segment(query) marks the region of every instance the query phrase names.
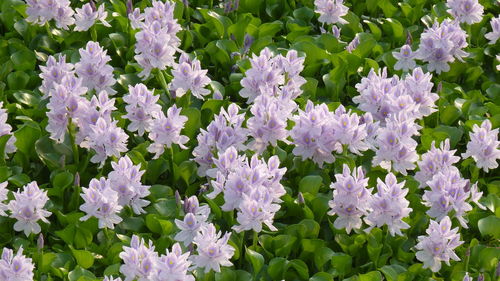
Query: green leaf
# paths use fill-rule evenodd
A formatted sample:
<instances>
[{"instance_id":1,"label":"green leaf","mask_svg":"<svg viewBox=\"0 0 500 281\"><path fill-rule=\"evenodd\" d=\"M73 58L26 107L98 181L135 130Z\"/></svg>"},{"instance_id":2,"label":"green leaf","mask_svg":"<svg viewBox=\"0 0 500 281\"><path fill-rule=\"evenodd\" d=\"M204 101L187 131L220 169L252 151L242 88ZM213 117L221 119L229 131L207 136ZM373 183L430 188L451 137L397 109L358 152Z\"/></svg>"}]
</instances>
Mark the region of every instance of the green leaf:
<instances>
[{"instance_id":1,"label":"green leaf","mask_svg":"<svg viewBox=\"0 0 500 281\"><path fill-rule=\"evenodd\" d=\"M72 184L74 179L73 174L67 171L62 171L64 172L59 173L52 179L52 183L53 187L59 189L59 190L63 190L64 189Z\"/></svg>"},{"instance_id":2,"label":"green leaf","mask_svg":"<svg viewBox=\"0 0 500 281\"><path fill-rule=\"evenodd\" d=\"M316 266L319 270L323 269L323 267L327 262L331 261L331 260L335 253L334 252L334 251L327 247L322 247L315 251L314 254L314 261Z\"/></svg>"},{"instance_id":3,"label":"green leaf","mask_svg":"<svg viewBox=\"0 0 500 281\"><path fill-rule=\"evenodd\" d=\"M314 275L314 276L309 279L309 281L333 281L333 275L326 272L319 272Z\"/></svg>"},{"instance_id":4,"label":"green leaf","mask_svg":"<svg viewBox=\"0 0 500 281\"><path fill-rule=\"evenodd\" d=\"M288 262L285 258L280 257L276 257L272 259L271 260L267 269L268 274L274 279L272 280L281 280L283 279L283 275L285 271L285 268Z\"/></svg>"},{"instance_id":5,"label":"green leaf","mask_svg":"<svg viewBox=\"0 0 500 281\"><path fill-rule=\"evenodd\" d=\"M453 105L448 105L450 106L447 106L443 109L439 111L440 121L446 125L451 125L453 124L460 118L461 114L460 110Z\"/></svg>"},{"instance_id":6,"label":"green leaf","mask_svg":"<svg viewBox=\"0 0 500 281\"><path fill-rule=\"evenodd\" d=\"M248 248L246 248L246 252L245 259L251 263L254 271L254 276L256 276L261 270L264 264L264 257L259 253Z\"/></svg>"},{"instance_id":7,"label":"green leaf","mask_svg":"<svg viewBox=\"0 0 500 281\"><path fill-rule=\"evenodd\" d=\"M70 224L65 228L63 230L55 231L55 234L63 240L66 244L71 245L72 245L74 240L75 234L75 228L76 228L74 224Z\"/></svg>"},{"instance_id":8,"label":"green leaf","mask_svg":"<svg viewBox=\"0 0 500 281\"><path fill-rule=\"evenodd\" d=\"M337 274L338 275L344 275L344 276L350 273L352 266L352 257L349 255L342 253L334 253L331 259L331 263Z\"/></svg>"},{"instance_id":9,"label":"green leaf","mask_svg":"<svg viewBox=\"0 0 500 281\"><path fill-rule=\"evenodd\" d=\"M28 156L32 155L32 151L34 148L35 143L38 139L41 133L41 129L40 129L39 125L34 122L25 122L14 134L16 138L16 142L15 144L18 150L22 152Z\"/></svg>"},{"instance_id":10,"label":"green leaf","mask_svg":"<svg viewBox=\"0 0 500 281\"><path fill-rule=\"evenodd\" d=\"M236 272L233 270L226 267L221 267L221 272L217 272L215 275L215 281L232 281L236 280Z\"/></svg>"},{"instance_id":11,"label":"green leaf","mask_svg":"<svg viewBox=\"0 0 500 281\"><path fill-rule=\"evenodd\" d=\"M397 281L398 279L399 274L403 273L407 271L406 268L403 267L399 265L386 265L379 269L384 275L387 280L388 281Z\"/></svg>"},{"instance_id":12,"label":"green leaf","mask_svg":"<svg viewBox=\"0 0 500 281\"><path fill-rule=\"evenodd\" d=\"M275 34L282 30L283 26L283 23L280 21L273 21L275 22L265 23L259 26L258 31L258 38L259 38L267 36L275 36Z\"/></svg>"},{"instance_id":13,"label":"green leaf","mask_svg":"<svg viewBox=\"0 0 500 281\"><path fill-rule=\"evenodd\" d=\"M478 227L480 232L483 237L486 236L490 236L494 238L495 239L500 239L500 218L495 216L496 215L490 215L489 217L483 218L478 221Z\"/></svg>"},{"instance_id":14,"label":"green leaf","mask_svg":"<svg viewBox=\"0 0 500 281\"><path fill-rule=\"evenodd\" d=\"M310 193L311 195L315 195L317 194L322 183L322 177L317 175L312 175L304 177L300 180L299 185L299 191L303 193Z\"/></svg>"},{"instance_id":15,"label":"green leaf","mask_svg":"<svg viewBox=\"0 0 500 281\"><path fill-rule=\"evenodd\" d=\"M68 277L69 281L76 281L81 280L79 279L83 277L86 278L90 278L90 280L94 280L96 279L95 275L91 272L79 266L76 266L75 269L70 272L69 271Z\"/></svg>"},{"instance_id":16,"label":"green leaf","mask_svg":"<svg viewBox=\"0 0 500 281\"><path fill-rule=\"evenodd\" d=\"M303 261L298 259L295 259L291 261L286 265L285 270L288 271L291 269L294 269L300 277L300 278L304 279L308 279L309 277L309 271L307 266Z\"/></svg>"},{"instance_id":17,"label":"green leaf","mask_svg":"<svg viewBox=\"0 0 500 281\"><path fill-rule=\"evenodd\" d=\"M7 84L10 90L18 90L25 89L30 79L29 75L22 71L14 71L16 72L11 72L7 77Z\"/></svg>"},{"instance_id":18,"label":"green leaf","mask_svg":"<svg viewBox=\"0 0 500 281\"><path fill-rule=\"evenodd\" d=\"M360 274L359 277L359 281L382 281L383 279L382 274L378 271L371 271L371 272L364 274Z\"/></svg>"},{"instance_id":19,"label":"green leaf","mask_svg":"<svg viewBox=\"0 0 500 281\"><path fill-rule=\"evenodd\" d=\"M78 265L85 269L90 268L94 263L94 256L89 251L83 250L78 250L71 248L72 253L76 260Z\"/></svg>"},{"instance_id":20,"label":"green leaf","mask_svg":"<svg viewBox=\"0 0 500 281\"><path fill-rule=\"evenodd\" d=\"M25 48L16 52L11 55L11 61L13 62L13 66L15 70L21 71L34 70L35 68L36 62L36 58L34 52L29 50L30 49Z\"/></svg>"},{"instance_id":21,"label":"green leaf","mask_svg":"<svg viewBox=\"0 0 500 281\"><path fill-rule=\"evenodd\" d=\"M5 150L7 143L11 137L11 135L10 134L6 134L0 137L0 162L3 166L5 163Z\"/></svg>"},{"instance_id":22,"label":"green leaf","mask_svg":"<svg viewBox=\"0 0 500 281\"><path fill-rule=\"evenodd\" d=\"M122 223L120 224L124 230L129 230L136 232L139 232L144 225L145 223L143 218L141 217L131 217L124 219Z\"/></svg>"},{"instance_id":23,"label":"green leaf","mask_svg":"<svg viewBox=\"0 0 500 281\"><path fill-rule=\"evenodd\" d=\"M92 244L93 237L92 232L88 229L84 227L78 226L76 229L75 233L74 242L76 248L84 248L89 245Z\"/></svg>"}]
</instances>

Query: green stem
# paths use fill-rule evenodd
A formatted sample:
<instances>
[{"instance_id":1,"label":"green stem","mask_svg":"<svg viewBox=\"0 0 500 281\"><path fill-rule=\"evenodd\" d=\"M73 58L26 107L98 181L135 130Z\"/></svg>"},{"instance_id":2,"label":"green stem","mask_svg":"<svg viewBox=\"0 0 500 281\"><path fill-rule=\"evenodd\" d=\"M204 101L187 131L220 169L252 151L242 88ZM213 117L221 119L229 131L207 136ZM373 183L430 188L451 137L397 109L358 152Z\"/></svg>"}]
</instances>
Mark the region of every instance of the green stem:
<instances>
[{"instance_id":1,"label":"green stem","mask_svg":"<svg viewBox=\"0 0 500 281\"><path fill-rule=\"evenodd\" d=\"M240 245L239 250L240 248L239 264L239 268L241 268L243 264L243 259L244 253L243 249L245 237L246 232L244 231L242 231L241 234Z\"/></svg>"},{"instance_id":2,"label":"green stem","mask_svg":"<svg viewBox=\"0 0 500 281\"><path fill-rule=\"evenodd\" d=\"M253 250L256 251L258 240L258 233L255 231L253 231Z\"/></svg>"},{"instance_id":3,"label":"green stem","mask_svg":"<svg viewBox=\"0 0 500 281\"><path fill-rule=\"evenodd\" d=\"M470 247L468 247L466 252L465 267L465 271L468 272L469 261L470 257Z\"/></svg>"},{"instance_id":4,"label":"green stem","mask_svg":"<svg viewBox=\"0 0 500 281\"><path fill-rule=\"evenodd\" d=\"M94 42L97 42L97 32L95 26L96 25L93 25L90 30L91 34L91 37Z\"/></svg>"},{"instance_id":5,"label":"green stem","mask_svg":"<svg viewBox=\"0 0 500 281\"><path fill-rule=\"evenodd\" d=\"M157 71L155 76L158 81L159 82L166 93L168 97L168 95L169 93L167 84L164 76L163 75L162 71L160 69L156 69Z\"/></svg>"},{"instance_id":6,"label":"green stem","mask_svg":"<svg viewBox=\"0 0 500 281\"><path fill-rule=\"evenodd\" d=\"M213 274L213 272L211 269L210 271L204 274L204 279L205 281L209 281L213 279L214 278L211 278Z\"/></svg>"},{"instance_id":7,"label":"green stem","mask_svg":"<svg viewBox=\"0 0 500 281\"><path fill-rule=\"evenodd\" d=\"M54 39L53 36L52 32L51 32L49 23L47 22L46 21L45 28L48 35L51 39Z\"/></svg>"},{"instance_id":8,"label":"green stem","mask_svg":"<svg viewBox=\"0 0 500 281\"><path fill-rule=\"evenodd\" d=\"M74 162L78 167L79 164L79 156L78 147L75 141L75 132L74 128L71 117L69 120L68 127L69 134L72 150L73 154L73 158Z\"/></svg>"}]
</instances>

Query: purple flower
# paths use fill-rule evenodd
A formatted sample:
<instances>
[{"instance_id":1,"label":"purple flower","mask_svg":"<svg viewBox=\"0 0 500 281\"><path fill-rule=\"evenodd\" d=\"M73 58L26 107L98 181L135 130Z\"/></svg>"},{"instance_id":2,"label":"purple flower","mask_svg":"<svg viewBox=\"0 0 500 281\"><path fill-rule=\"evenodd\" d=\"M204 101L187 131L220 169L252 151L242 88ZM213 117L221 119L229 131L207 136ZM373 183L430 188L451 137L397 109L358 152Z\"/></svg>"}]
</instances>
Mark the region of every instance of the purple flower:
<instances>
[{"instance_id":1,"label":"purple flower","mask_svg":"<svg viewBox=\"0 0 500 281\"><path fill-rule=\"evenodd\" d=\"M407 45L405 45L401 47L400 52L393 52L392 55L398 60L394 67L395 70L401 70L405 71L405 72L415 68L416 64L414 60L415 56L411 49L411 46Z\"/></svg>"},{"instance_id":2,"label":"purple flower","mask_svg":"<svg viewBox=\"0 0 500 281\"><path fill-rule=\"evenodd\" d=\"M330 200L328 204L331 209L328 213L328 215L335 215L339 216L335 219L334 224L335 228L340 229L345 228L347 233L350 233L352 229L360 229L362 225L362 216L367 214L370 207L369 205L369 201L371 190L366 188L369 179L364 177L364 173L361 167L352 170L352 174L348 166L344 163L343 170L343 174L335 174L336 182L331 184L330 188L334 189L333 194L333 200Z\"/></svg>"},{"instance_id":3,"label":"purple flower","mask_svg":"<svg viewBox=\"0 0 500 281\"><path fill-rule=\"evenodd\" d=\"M418 108L418 112L414 112L416 118L420 119L431 114L437 110L435 102L439 99L439 95L432 93L432 89L434 84L431 82L432 74L428 73L424 73L420 67L414 69L412 74L408 74L403 82L407 93L413 100Z\"/></svg>"},{"instance_id":4,"label":"purple flower","mask_svg":"<svg viewBox=\"0 0 500 281\"><path fill-rule=\"evenodd\" d=\"M419 134L418 131L421 127L415 124L414 119L405 119L403 112L399 114L390 116L385 127L379 129L376 141L376 146L377 148L375 157L373 159L373 165L375 166L379 165L388 171L394 170L403 174L403 175L407 175L407 170L413 170L415 167L415 163L418 159L418 155L416 152L417 143L412 137Z\"/></svg>"},{"instance_id":5,"label":"purple flower","mask_svg":"<svg viewBox=\"0 0 500 281\"><path fill-rule=\"evenodd\" d=\"M174 280L191 281L195 281L195 279L192 275L188 273L189 268L191 264L191 261L189 261L190 253L183 253L180 245L177 243L172 246L172 251L166 250L166 254L159 257L156 263L156 267L157 271L155 275L152 280L155 281L167 281Z\"/></svg>"},{"instance_id":6,"label":"purple flower","mask_svg":"<svg viewBox=\"0 0 500 281\"><path fill-rule=\"evenodd\" d=\"M87 214L79 219L83 221L87 220L91 217L95 217L99 220L98 223L99 228L107 228L114 229L114 225L120 223L123 219L118 215L122 208L119 203L118 193L110 187L110 182L103 177L98 180L94 179L91 180L88 188L82 188L83 193L81 195L85 202L80 206L80 210Z\"/></svg>"},{"instance_id":7,"label":"purple flower","mask_svg":"<svg viewBox=\"0 0 500 281\"><path fill-rule=\"evenodd\" d=\"M182 53L179 59L179 64L174 64L172 74L174 77L170 85L170 90L175 91L175 96L179 98L185 94L189 91L194 96L199 99L203 100L206 95L210 94L210 90L204 88L212 81L207 76L207 70L201 69L200 61L196 59L192 60L189 57L186 53Z\"/></svg>"},{"instance_id":8,"label":"purple flower","mask_svg":"<svg viewBox=\"0 0 500 281\"><path fill-rule=\"evenodd\" d=\"M330 142L332 130L330 128L332 115L326 104L315 105L309 100L304 111L299 110L299 115L294 117L295 126L293 128L290 132L290 136L291 136L295 145L293 152L294 155L300 156L304 159L311 159L321 167L322 167L323 163L332 163L335 159L333 156Z\"/></svg>"},{"instance_id":9,"label":"purple flower","mask_svg":"<svg viewBox=\"0 0 500 281\"><path fill-rule=\"evenodd\" d=\"M4 203L2 203L8 199L8 197L7 197L9 190L5 187L7 187L8 183L7 181L0 183L0 216L7 216L7 215L6 211L8 210L8 206Z\"/></svg>"},{"instance_id":10,"label":"purple flower","mask_svg":"<svg viewBox=\"0 0 500 281\"><path fill-rule=\"evenodd\" d=\"M180 114L182 109L176 107L178 106L174 105L168 109L166 117L161 111L158 117L154 121L149 137L153 142L148 148L149 153L155 153L154 159L157 159L164 151L165 147L170 148L174 143L179 145L181 148L186 149L185 143L189 141L189 137L180 134L188 118Z\"/></svg>"},{"instance_id":11,"label":"purple flower","mask_svg":"<svg viewBox=\"0 0 500 281\"><path fill-rule=\"evenodd\" d=\"M34 266L31 258L27 258L23 253L23 247L21 246L14 257L13 250L4 247L0 261L0 279L6 281L32 281L34 277Z\"/></svg>"},{"instance_id":12,"label":"purple flower","mask_svg":"<svg viewBox=\"0 0 500 281\"><path fill-rule=\"evenodd\" d=\"M439 22L435 22L433 26L425 30L421 35L419 48L416 52L416 58L428 63L426 68L430 71L436 71L436 73L446 72L449 71L450 67L448 63L455 61L455 58L461 61L469 54L462 50L468 46L466 39L467 39L467 35L460 27L459 22L446 19L440 24Z\"/></svg>"},{"instance_id":13,"label":"purple flower","mask_svg":"<svg viewBox=\"0 0 500 281\"><path fill-rule=\"evenodd\" d=\"M464 22L468 24L472 24L481 22L483 15L484 10L483 5L479 4L478 0L447 0L446 4L449 9L447 10L454 18L460 22Z\"/></svg>"},{"instance_id":14,"label":"purple flower","mask_svg":"<svg viewBox=\"0 0 500 281\"><path fill-rule=\"evenodd\" d=\"M490 22L492 29L492 31L485 34L485 38L489 40L489 44L495 44L496 42L500 37L500 16L499 16L495 18L492 18Z\"/></svg>"},{"instance_id":15,"label":"purple flower","mask_svg":"<svg viewBox=\"0 0 500 281\"><path fill-rule=\"evenodd\" d=\"M120 153L128 151L127 146L128 135L123 130L123 129L117 126L117 120L109 121L99 116L95 125L90 125L91 132L89 134L86 139L89 148L93 149L97 153L91 158L91 162L103 165L107 158L110 156L120 157Z\"/></svg>"},{"instance_id":16,"label":"purple flower","mask_svg":"<svg viewBox=\"0 0 500 281\"><path fill-rule=\"evenodd\" d=\"M314 2L315 8L315 12L320 14L318 21L322 23L331 24L339 23L344 24L349 23L341 17L347 15L349 8L343 4L345 0L315 0Z\"/></svg>"},{"instance_id":17,"label":"purple flower","mask_svg":"<svg viewBox=\"0 0 500 281\"><path fill-rule=\"evenodd\" d=\"M143 14L140 14L140 10L136 9L133 13L129 14L133 27L142 29L135 34L137 42L135 52L136 54L135 59L144 70L138 75L146 79L150 74L153 69L165 70L168 66L173 66L175 62L174 56L180 45L180 40L176 35L181 28L174 16L174 10L175 4L169 1L164 3L160 1L153 1L153 7L149 7L145 9Z\"/></svg>"},{"instance_id":18,"label":"purple flower","mask_svg":"<svg viewBox=\"0 0 500 281\"><path fill-rule=\"evenodd\" d=\"M41 73L39 75L42 80L42 84L39 89L43 94L43 98L49 97L50 93L55 87L57 84L61 84L63 80L66 76L74 76L74 65L70 63L66 63L66 59L65 55L59 55L58 61L54 56L49 56L45 66L40 66Z\"/></svg>"},{"instance_id":19,"label":"purple flower","mask_svg":"<svg viewBox=\"0 0 500 281\"><path fill-rule=\"evenodd\" d=\"M444 261L448 266L450 263L450 259L457 261L461 259L454 253L454 249L464 243L460 239L460 235L458 232L458 228L451 229L451 221L449 217L444 217L440 223L431 220L429 227L426 231L427 235L418 237L418 243L415 247L419 250L416 254L417 259L423 262L423 268L429 268L434 272L438 272L441 267L441 262Z\"/></svg>"},{"instance_id":20,"label":"purple flower","mask_svg":"<svg viewBox=\"0 0 500 281\"><path fill-rule=\"evenodd\" d=\"M367 136L366 125L362 123L359 117L356 113L352 113L350 110L346 112L345 108L341 104L335 111L330 122L332 133L332 142L338 143L334 149L339 153L343 151L344 147L347 147L352 153L360 155L362 151L366 151L369 147L365 140ZM342 150L339 151L340 147Z\"/></svg>"},{"instance_id":21,"label":"purple flower","mask_svg":"<svg viewBox=\"0 0 500 281\"><path fill-rule=\"evenodd\" d=\"M250 111L254 115L247 120L247 125L250 134L254 140L249 145L251 148L260 153L266 149L269 144L276 148L278 140L286 142L286 139L288 135L287 126L287 121L292 112L290 107L283 107L283 103L277 98L261 95L255 99L254 104L251 106Z\"/></svg>"},{"instance_id":22,"label":"purple flower","mask_svg":"<svg viewBox=\"0 0 500 281\"><path fill-rule=\"evenodd\" d=\"M118 193L118 203L122 206L131 206L135 214L146 213L143 208L149 205L149 201L143 199L150 194L149 190L150 186L144 185L141 182L141 178L145 171L140 170L141 165L134 165L128 156L121 157L118 162L113 162L111 163L113 170L108 175L110 187Z\"/></svg>"},{"instance_id":23,"label":"purple flower","mask_svg":"<svg viewBox=\"0 0 500 281\"><path fill-rule=\"evenodd\" d=\"M56 21L56 26L66 30L75 23L75 19L73 17L74 12L70 5L71 4L69 0L26 0L28 6L25 12L28 14L27 21L39 25L43 25L52 19Z\"/></svg>"},{"instance_id":24,"label":"purple flower","mask_svg":"<svg viewBox=\"0 0 500 281\"><path fill-rule=\"evenodd\" d=\"M460 157L454 155L457 150L450 150L450 144L449 139L444 140L446 141L441 142L439 150L435 146L434 140L431 145L431 149L427 152L422 155L421 161L417 162L420 171L416 173L414 178L420 183L420 188L427 186L427 182L432 179L434 175L443 170L449 169L456 163L460 160Z\"/></svg>"},{"instance_id":25,"label":"purple flower","mask_svg":"<svg viewBox=\"0 0 500 281\"><path fill-rule=\"evenodd\" d=\"M44 207L49 200L47 195L47 191L43 191L38 187L37 183L34 181L24 186L22 192L19 190L13 194L16 199L9 201L8 208L11 213L10 217L16 219L17 221L14 225L14 230L19 231L24 231L25 235L28 236L32 233L36 234L40 233L41 229L40 225L38 224L38 220L41 220L46 223L50 223L47 219L51 214L51 212L45 210Z\"/></svg>"},{"instance_id":26,"label":"purple flower","mask_svg":"<svg viewBox=\"0 0 500 281\"><path fill-rule=\"evenodd\" d=\"M295 50L290 50L285 58L283 55L274 56L268 48L264 48L258 56L254 54L250 61L252 67L244 73L246 76L241 81L242 88L239 93L244 98L248 98L247 103L252 103L259 96L264 95L279 98L278 100L293 99L299 96L303 91L299 88L307 81L299 75L304 66L304 58L300 58ZM286 106L290 106L289 102L285 102Z\"/></svg>"},{"instance_id":27,"label":"purple flower","mask_svg":"<svg viewBox=\"0 0 500 281\"><path fill-rule=\"evenodd\" d=\"M187 213L182 221L175 218L175 224L180 230L173 239L180 242L182 242L185 246L189 246L200 230L207 222L199 219L192 213Z\"/></svg>"},{"instance_id":28,"label":"purple flower","mask_svg":"<svg viewBox=\"0 0 500 281\"><path fill-rule=\"evenodd\" d=\"M76 28L73 30L78 31L86 31L92 27L97 20L101 21L104 26L108 27L112 26L106 21L107 14L104 4L100 6L95 12L90 3L86 3L80 8L76 8L75 21Z\"/></svg>"},{"instance_id":29,"label":"purple flower","mask_svg":"<svg viewBox=\"0 0 500 281\"><path fill-rule=\"evenodd\" d=\"M370 227L366 230L370 230L374 227L379 227L380 229L383 225L387 225L389 231L392 236L396 234L403 236L401 230L410 228L410 225L403 221L403 218L408 217L412 209L408 207L410 202L404 197L408 194L408 189L404 188L405 181L398 183L396 177L390 172L386 177L384 182L378 178L377 181L377 193L372 196L370 200L370 209L367 216L365 217L365 221Z\"/></svg>"},{"instance_id":30,"label":"purple flower","mask_svg":"<svg viewBox=\"0 0 500 281\"><path fill-rule=\"evenodd\" d=\"M461 155L464 159L472 157L476 163L476 167L483 169L486 173L491 169L495 169L499 166L497 161L500 159L500 141L498 141L499 129L497 128L492 131L492 123L487 119L483 121L480 128L476 123L473 127L473 132L469 132L470 140L467 145L467 151Z\"/></svg>"},{"instance_id":31,"label":"purple flower","mask_svg":"<svg viewBox=\"0 0 500 281\"><path fill-rule=\"evenodd\" d=\"M134 234L131 240L130 247L123 246L123 250L118 256L125 262L120 266L120 271L125 277L125 281L130 281L134 280L141 281L150 281L155 277L158 269L157 263L158 259L158 254L154 251L154 247L151 240L147 246L144 241Z\"/></svg>"},{"instance_id":32,"label":"purple flower","mask_svg":"<svg viewBox=\"0 0 500 281\"><path fill-rule=\"evenodd\" d=\"M236 232L241 232L247 230L252 230L258 233L262 231L262 224L264 224L272 231L277 231L278 229L272 225L275 213L280 209L280 205L273 203L273 198L264 191L254 190L250 196L243 194L243 197L239 206L239 211L237 215L237 220L239 224L232 227Z\"/></svg>"},{"instance_id":33,"label":"purple flower","mask_svg":"<svg viewBox=\"0 0 500 281\"><path fill-rule=\"evenodd\" d=\"M15 152L18 149L15 145L16 141L17 141L16 137L12 133L12 126L7 122L8 116L7 112L3 107L3 102L0 102L0 136L9 135L10 135L10 137L7 142L4 149L5 151L5 156L8 154Z\"/></svg>"},{"instance_id":34,"label":"purple flower","mask_svg":"<svg viewBox=\"0 0 500 281\"><path fill-rule=\"evenodd\" d=\"M205 176L208 169L212 168L213 164L213 156L220 151L224 151L231 146L235 147L239 152L246 149L245 143L248 137L248 130L242 127L242 125L245 120L245 113L239 114L239 108L236 104L231 103L226 110L222 107L220 112L208 126L205 130L200 128L200 134L197 135L198 144L193 151L194 160L199 164L198 173L199 176Z\"/></svg>"},{"instance_id":35,"label":"purple flower","mask_svg":"<svg viewBox=\"0 0 500 281\"><path fill-rule=\"evenodd\" d=\"M478 201L481 197L482 193L477 193L477 187L469 188L470 183L462 178L458 169L452 166L450 168L443 170L437 172L427 183L431 190L426 190L422 198L424 205L431 208L426 213L431 217L439 221L445 217L451 216L450 212L453 211L453 216L456 217L464 228L468 228L467 221L464 216L468 211L472 210L472 206L465 200L469 200L476 203L481 208L485 207L478 203Z\"/></svg>"},{"instance_id":36,"label":"purple flower","mask_svg":"<svg viewBox=\"0 0 500 281\"><path fill-rule=\"evenodd\" d=\"M230 258L233 256L235 250L232 246L228 245L229 238L231 233L227 233L222 236L221 231L217 233L213 224L209 224L204 226L194 240L195 246L196 244L197 254L192 256L192 259L195 266L199 268L204 268L205 274L211 270L218 272L220 272L220 266L231 266Z\"/></svg>"},{"instance_id":37,"label":"purple flower","mask_svg":"<svg viewBox=\"0 0 500 281\"><path fill-rule=\"evenodd\" d=\"M280 197L286 193L283 186L280 182L286 170L285 168L279 168L280 163L277 156L270 157L267 163L261 160L255 155L249 160L245 157L239 157L236 151L232 146L223 153L219 153L218 159L214 159L217 169L216 175L217 179L211 183L215 190L207 196L214 199L221 191L224 195L224 204L220 207L225 211L238 210L237 219L240 225L232 227L238 232L251 229L260 232L263 224L267 225L271 230L277 230L272 224L274 215L280 208ZM213 175L216 173L210 170L207 175Z\"/></svg>"},{"instance_id":38,"label":"purple flower","mask_svg":"<svg viewBox=\"0 0 500 281\"><path fill-rule=\"evenodd\" d=\"M129 85L129 93L123 97L123 101L127 103L125 107L127 114L122 118L129 119L131 122L126 129L132 132L137 131L139 136L142 136L146 132L150 132L154 123L154 118L160 117L161 111L161 106L157 103L160 97L159 95L154 95L153 91L148 90L144 84L140 83L133 86Z\"/></svg>"},{"instance_id":39,"label":"purple flower","mask_svg":"<svg viewBox=\"0 0 500 281\"><path fill-rule=\"evenodd\" d=\"M100 46L98 42L89 41L87 44L85 49L78 49L81 57L80 62L75 65L75 70L78 76L84 80L82 84L90 90L95 89L96 93L104 91L111 95L117 92L111 88L115 83L116 81L113 76L113 67L107 64L111 59L106 53L106 51Z\"/></svg>"}]
</instances>

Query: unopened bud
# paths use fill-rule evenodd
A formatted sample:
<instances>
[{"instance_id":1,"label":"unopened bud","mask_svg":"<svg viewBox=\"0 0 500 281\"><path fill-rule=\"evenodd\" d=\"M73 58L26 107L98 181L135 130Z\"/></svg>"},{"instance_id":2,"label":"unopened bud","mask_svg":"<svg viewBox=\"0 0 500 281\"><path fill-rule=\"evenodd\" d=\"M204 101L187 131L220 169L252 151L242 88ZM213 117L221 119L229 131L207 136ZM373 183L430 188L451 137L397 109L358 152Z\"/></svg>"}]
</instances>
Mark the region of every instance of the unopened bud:
<instances>
[{"instance_id":1,"label":"unopened bud","mask_svg":"<svg viewBox=\"0 0 500 281\"><path fill-rule=\"evenodd\" d=\"M413 40L412 39L411 33L408 31L407 30L407 35L406 44L411 46Z\"/></svg>"},{"instance_id":2,"label":"unopened bud","mask_svg":"<svg viewBox=\"0 0 500 281\"><path fill-rule=\"evenodd\" d=\"M482 273L480 273L477 279L477 281L484 281L484 274Z\"/></svg>"},{"instance_id":3,"label":"unopened bud","mask_svg":"<svg viewBox=\"0 0 500 281\"><path fill-rule=\"evenodd\" d=\"M42 233L40 233L40 235L38 237L37 242L37 246L38 250L42 250L44 247L44 238Z\"/></svg>"},{"instance_id":4,"label":"unopened bud","mask_svg":"<svg viewBox=\"0 0 500 281\"><path fill-rule=\"evenodd\" d=\"M496 268L496 274L495 272L496 276L496 277L500 277L500 261L499 261Z\"/></svg>"},{"instance_id":5,"label":"unopened bud","mask_svg":"<svg viewBox=\"0 0 500 281\"><path fill-rule=\"evenodd\" d=\"M76 172L74 178L74 186L75 186L79 187L80 185L80 176L78 172Z\"/></svg>"},{"instance_id":6,"label":"unopened bud","mask_svg":"<svg viewBox=\"0 0 500 281\"><path fill-rule=\"evenodd\" d=\"M133 2L132 0L128 0L126 4L126 9L127 15L128 15L133 12Z\"/></svg>"},{"instance_id":7,"label":"unopened bud","mask_svg":"<svg viewBox=\"0 0 500 281\"><path fill-rule=\"evenodd\" d=\"M204 184L202 185L201 185L199 190L198 193L200 195L208 191L208 184Z\"/></svg>"},{"instance_id":8,"label":"unopened bud","mask_svg":"<svg viewBox=\"0 0 500 281\"><path fill-rule=\"evenodd\" d=\"M175 198L177 206L181 207L182 206L181 197L177 189L175 192Z\"/></svg>"},{"instance_id":9,"label":"unopened bud","mask_svg":"<svg viewBox=\"0 0 500 281\"><path fill-rule=\"evenodd\" d=\"M65 166L66 156L64 155L62 155L59 160L59 162L62 168L66 167Z\"/></svg>"},{"instance_id":10,"label":"unopened bud","mask_svg":"<svg viewBox=\"0 0 500 281\"><path fill-rule=\"evenodd\" d=\"M305 200L302 193L300 192L299 191L297 199L297 203L300 205L304 205L305 204Z\"/></svg>"},{"instance_id":11,"label":"unopened bud","mask_svg":"<svg viewBox=\"0 0 500 281\"><path fill-rule=\"evenodd\" d=\"M442 83L441 81L438 83L437 90L436 89L437 93L440 93L442 90L442 86L443 88Z\"/></svg>"},{"instance_id":12,"label":"unopened bud","mask_svg":"<svg viewBox=\"0 0 500 281\"><path fill-rule=\"evenodd\" d=\"M215 91L213 95L213 99L216 100L223 100L223 97L220 91Z\"/></svg>"},{"instance_id":13,"label":"unopened bud","mask_svg":"<svg viewBox=\"0 0 500 281\"><path fill-rule=\"evenodd\" d=\"M90 0L89 2L91 7L94 13L95 12L97 11L96 6L94 0Z\"/></svg>"}]
</instances>

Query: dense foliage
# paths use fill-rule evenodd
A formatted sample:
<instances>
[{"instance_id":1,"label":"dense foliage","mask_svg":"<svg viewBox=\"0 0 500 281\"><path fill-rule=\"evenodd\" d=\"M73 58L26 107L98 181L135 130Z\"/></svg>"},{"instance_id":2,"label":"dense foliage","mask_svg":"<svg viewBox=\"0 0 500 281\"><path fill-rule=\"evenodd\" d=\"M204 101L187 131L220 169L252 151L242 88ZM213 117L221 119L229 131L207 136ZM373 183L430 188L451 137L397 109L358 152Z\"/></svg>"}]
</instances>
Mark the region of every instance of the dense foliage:
<instances>
[{"instance_id":1,"label":"dense foliage","mask_svg":"<svg viewBox=\"0 0 500 281\"><path fill-rule=\"evenodd\" d=\"M0 9L0 246L4 249L0 261L0 281L53 280L155 280L498 280L500 273L500 144L498 140L500 123L500 4L494 0L314 0L25 0L1 0Z\"/></svg>"}]
</instances>

